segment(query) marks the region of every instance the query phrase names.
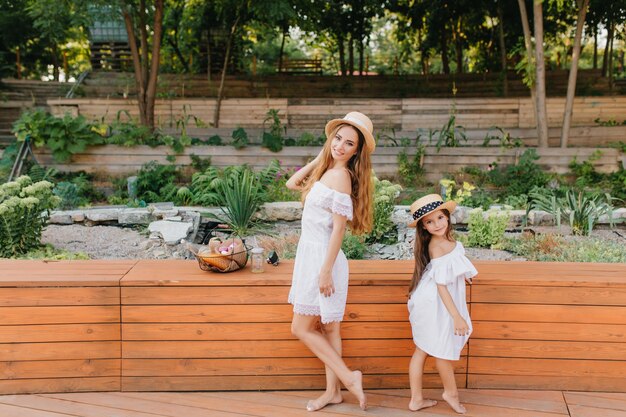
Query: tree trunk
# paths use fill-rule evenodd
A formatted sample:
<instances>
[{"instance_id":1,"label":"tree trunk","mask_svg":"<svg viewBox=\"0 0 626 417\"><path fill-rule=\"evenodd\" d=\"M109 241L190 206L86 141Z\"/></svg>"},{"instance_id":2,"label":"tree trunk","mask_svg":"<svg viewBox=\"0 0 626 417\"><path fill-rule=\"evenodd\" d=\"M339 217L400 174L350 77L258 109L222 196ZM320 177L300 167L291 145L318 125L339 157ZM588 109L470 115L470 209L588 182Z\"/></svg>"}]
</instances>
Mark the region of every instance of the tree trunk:
<instances>
[{"instance_id":1,"label":"tree trunk","mask_svg":"<svg viewBox=\"0 0 626 417\"><path fill-rule=\"evenodd\" d=\"M183 66L184 72L189 73L190 71L189 65L188 65L181 52L177 42L173 41L177 38L177 34L176 30L173 36L168 36L166 39L167 41L174 51L177 57Z\"/></svg>"},{"instance_id":2,"label":"tree trunk","mask_svg":"<svg viewBox=\"0 0 626 417\"><path fill-rule=\"evenodd\" d=\"M503 27L504 21L501 0L499 0L497 6L498 21L499 21L498 27L498 31L500 51L501 61L501 65L503 88L503 96L508 98L508 88L507 65L507 54Z\"/></svg>"},{"instance_id":3,"label":"tree trunk","mask_svg":"<svg viewBox=\"0 0 626 417\"><path fill-rule=\"evenodd\" d=\"M455 36L455 46L457 69L457 73L461 74L464 72L463 65L463 44L461 35L462 31L462 20L460 17L455 24L454 38Z\"/></svg>"},{"instance_id":4,"label":"tree trunk","mask_svg":"<svg viewBox=\"0 0 626 417\"><path fill-rule=\"evenodd\" d=\"M282 39L279 54L278 68L278 72L282 72L283 62L284 46L285 44L288 27L287 28L283 28L282 35Z\"/></svg>"},{"instance_id":5,"label":"tree trunk","mask_svg":"<svg viewBox=\"0 0 626 417\"><path fill-rule=\"evenodd\" d=\"M445 27L443 31L442 29L441 38L441 51L442 63L444 74L449 74L450 72L449 62L448 57L448 49L446 33Z\"/></svg>"},{"instance_id":6,"label":"tree trunk","mask_svg":"<svg viewBox=\"0 0 626 417\"><path fill-rule=\"evenodd\" d=\"M570 127L576 86L578 65L580 53L582 35L587 9L589 4L589 0L578 0L579 8L578 17L572 54L572 60L569 75L566 100L564 114L560 145L561 148L567 148L568 144L568 139Z\"/></svg>"},{"instance_id":7,"label":"tree trunk","mask_svg":"<svg viewBox=\"0 0 626 417\"><path fill-rule=\"evenodd\" d=\"M144 88L147 88L148 70L148 35L146 25L145 0L140 0L139 19L140 43L140 52L141 60L142 76L144 83Z\"/></svg>"},{"instance_id":8,"label":"tree trunk","mask_svg":"<svg viewBox=\"0 0 626 417\"><path fill-rule=\"evenodd\" d=\"M154 114L156 94L157 84L159 69L161 44L163 24L164 4L164 0L155 0L155 8L152 43L152 53L149 72L149 76L147 84L146 98L146 119L148 120L148 124L152 129L154 126Z\"/></svg>"},{"instance_id":9,"label":"tree trunk","mask_svg":"<svg viewBox=\"0 0 626 417\"><path fill-rule=\"evenodd\" d=\"M613 26L610 16L607 20L607 38L606 42L603 56L602 73L602 78L607 76L609 49L610 42L613 36Z\"/></svg>"},{"instance_id":10,"label":"tree trunk","mask_svg":"<svg viewBox=\"0 0 626 417\"><path fill-rule=\"evenodd\" d=\"M221 78L216 101L216 106L214 114L214 121L213 126L218 129L219 126L219 120L220 114L221 104L223 97L223 93L225 81L225 78L230 57L231 47L235 32L236 32L240 16L238 15L235 21L232 26L227 42L227 44L223 66L221 76Z\"/></svg>"},{"instance_id":11,"label":"tree trunk","mask_svg":"<svg viewBox=\"0 0 626 417\"><path fill-rule=\"evenodd\" d=\"M361 76L365 74L363 74L364 68L364 47L365 39L361 39L358 44L359 62L359 75Z\"/></svg>"},{"instance_id":12,"label":"tree trunk","mask_svg":"<svg viewBox=\"0 0 626 417\"><path fill-rule=\"evenodd\" d=\"M58 49L56 45L57 44L53 44L51 48L52 52L53 70L53 77L54 81L59 81L59 70L58 53Z\"/></svg>"},{"instance_id":13,"label":"tree trunk","mask_svg":"<svg viewBox=\"0 0 626 417\"><path fill-rule=\"evenodd\" d=\"M598 68L598 29L597 24L594 29L593 59L593 68L594 70Z\"/></svg>"},{"instance_id":14,"label":"tree trunk","mask_svg":"<svg viewBox=\"0 0 626 417\"><path fill-rule=\"evenodd\" d=\"M542 1L535 0L533 4L534 24L534 28L536 44L535 47L536 71L536 85L537 107L537 122L538 144L539 148L545 148L549 147L548 138L547 113L546 104L545 65L543 43L543 24Z\"/></svg>"},{"instance_id":15,"label":"tree trunk","mask_svg":"<svg viewBox=\"0 0 626 417\"><path fill-rule=\"evenodd\" d=\"M147 126L145 106L145 88L140 55L137 45L133 20L132 15L125 9L123 13L124 19L129 41L129 44L133 61L134 72L137 90L140 121L142 125Z\"/></svg>"},{"instance_id":16,"label":"tree trunk","mask_svg":"<svg viewBox=\"0 0 626 417\"><path fill-rule=\"evenodd\" d=\"M351 33L349 38L348 47L348 51L349 55L348 60L348 67L349 75L353 76L354 70L354 38L352 33Z\"/></svg>"},{"instance_id":17,"label":"tree trunk","mask_svg":"<svg viewBox=\"0 0 626 417\"><path fill-rule=\"evenodd\" d=\"M343 36L339 35L337 39L337 45L339 54L340 64L340 71L342 76L344 76L347 74L346 67L345 57L344 42Z\"/></svg>"},{"instance_id":18,"label":"tree trunk","mask_svg":"<svg viewBox=\"0 0 626 417\"><path fill-rule=\"evenodd\" d=\"M528 71L533 66L529 64L532 63L534 59L534 53L533 53L531 36L527 13L524 0L518 0L518 4L520 9L521 19L523 28L524 36L524 40L527 58L529 65ZM537 122L537 112L536 91L536 87L534 81L529 87L530 92L531 96L531 100L533 107L533 113L535 116L535 122Z\"/></svg>"},{"instance_id":19,"label":"tree trunk","mask_svg":"<svg viewBox=\"0 0 626 417\"><path fill-rule=\"evenodd\" d=\"M207 79L209 88L211 87L212 77L212 62L211 55L212 51L211 44L211 34L210 27L207 31Z\"/></svg>"},{"instance_id":20,"label":"tree trunk","mask_svg":"<svg viewBox=\"0 0 626 417\"><path fill-rule=\"evenodd\" d=\"M608 45L607 46L609 50L608 61L608 66L609 86L609 91L613 92L614 82L613 56L614 32L615 34L615 24L613 21L611 28L610 44L607 40Z\"/></svg>"}]
</instances>

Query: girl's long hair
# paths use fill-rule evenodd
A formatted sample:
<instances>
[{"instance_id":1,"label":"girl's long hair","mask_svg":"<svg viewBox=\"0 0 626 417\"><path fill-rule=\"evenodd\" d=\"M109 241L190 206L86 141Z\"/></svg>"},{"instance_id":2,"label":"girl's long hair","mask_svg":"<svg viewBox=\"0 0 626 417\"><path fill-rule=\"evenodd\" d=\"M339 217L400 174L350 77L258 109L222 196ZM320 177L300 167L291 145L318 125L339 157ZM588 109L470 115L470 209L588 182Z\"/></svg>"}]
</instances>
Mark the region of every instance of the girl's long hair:
<instances>
[{"instance_id":1,"label":"girl's long hair","mask_svg":"<svg viewBox=\"0 0 626 417\"><path fill-rule=\"evenodd\" d=\"M431 260L428 249L432 235L425 229L422 223L423 218L416 224L416 234L414 244L414 253L415 265L408 292L409 296L413 292L419 283L426 267ZM450 216L450 212L446 209L440 210L444 213L448 220L448 226L446 230L445 237L448 240L453 241L453 231Z\"/></svg>"},{"instance_id":2,"label":"girl's long hair","mask_svg":"<svg viewBox=\"0 0 626 417\"><path fill-rule=\"evenodd\" d=\"M351 232L356 235L364 234L371 231L373 222L373 203L372 198L373 192L373 188L370 153L365 145L365 139L360 130L348 124L341 124L332 131L323 147L322 156L322 160L306 180L302 193L302 199L303 203L314 183L318 181L329 168L333 162L331 151L331 143L337 132L344 126L349 126L357 132L359 140L356 154L348 161L347 168L350 174L352 187L351 196L353 207L353 220L348 222Z\"/></svg>"}]
</instances>

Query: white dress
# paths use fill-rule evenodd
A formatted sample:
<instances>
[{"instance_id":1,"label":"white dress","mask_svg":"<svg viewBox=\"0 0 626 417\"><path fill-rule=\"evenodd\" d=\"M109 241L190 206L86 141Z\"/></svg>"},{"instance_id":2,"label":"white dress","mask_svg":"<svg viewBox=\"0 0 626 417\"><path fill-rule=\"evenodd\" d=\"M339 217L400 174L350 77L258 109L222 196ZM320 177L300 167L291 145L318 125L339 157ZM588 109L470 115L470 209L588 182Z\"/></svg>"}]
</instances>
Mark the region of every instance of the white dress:
<instances>
[{"instance_id":1,"label":"white dress","mask_svg":"<svg viewBox=\"0 0 626 417\"><path fill-rule=\"evenodd\" d=\"M293 311L298 314L320 316L322 323L338 322L343 320L347 297L349 272L347 259L340 249L332 269L332 276L335 292L329 297L322 296L319 291L319 273L326 256L329 242L333 227L333 213L345 216L348 220L352 220L353 212L352 201L350 195L336 191L318 181L313 186L306 197L302 217L302 228L296 254L292 282L288 300L294 306Z\"/></svg>"},{"instance_id":2,"label":"white dress","mask_svg":"<svg viewBox=\"0 0 626 417\"><path fill-rule=\"evenodd\" d=\"M469 334L464 336L454 335L454 322L438 293L437 284L446 285L457 309L468 325L471 334L472 326L466 302L466 294L465 279L477 275L477 270L465 255L465 251L461 243L457 242L455 248L447 254L431 260L427 266L417 287L410 296L408 303L409 318L412 329L413 339L417 347L433 357L450 360L458 360L462 349L469 338Z\"/></svg>"}]
</instances>

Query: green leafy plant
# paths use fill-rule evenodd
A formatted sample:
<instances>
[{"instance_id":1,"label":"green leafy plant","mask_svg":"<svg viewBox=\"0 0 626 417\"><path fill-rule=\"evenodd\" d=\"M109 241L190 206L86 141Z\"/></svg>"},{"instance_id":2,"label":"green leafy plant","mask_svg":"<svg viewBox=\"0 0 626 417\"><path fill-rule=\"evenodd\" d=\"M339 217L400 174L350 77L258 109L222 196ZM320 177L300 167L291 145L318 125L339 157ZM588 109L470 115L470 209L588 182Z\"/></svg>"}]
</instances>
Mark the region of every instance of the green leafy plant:
<instances>
[{"instance_id":1,"label":"green leafy plant","mask_svg":"<svg viewBox=\"0 0 626 417\"><path fill-rule=\"evenodd\" d=\"M461 186L457 186L456 182L451 179L443 179L439 182L443 189L444 190L443 195L444 199L454 201L460 205L464 203L466 199L472 196L472 191L476 189L476 186L465 181L463 183Z\"/></svg>"},{"instance_id":2,"label":"green leafy plant","mask_svg":"<svg viewBox=\"0 0 626 417\"><path fill-rule=\"evenodd\" d=\"M273 152L278 152L283 149L284 141L284 134L287 128L282 126L279 115L279 110L275 109L269 109L266 115L266 117L263 123L264 127L269 123L270 132L264 132L262 136L262 146L267 148Z\"/></svg>"},{"instance_id":3,"label":"green leafy plant","mask_svg":"<svg viewBox=\"0 0 626 417\"><path fill-rule=\"evenodd\" d=\"M522 147L524 142L518 137L513 138L510 133L499 127L495 126L489 129L486 134L482 146L486 147L490 145L491 141L497 141L498 145L502 148L506 148L506 149ZM491 133L494 130L500 133L498 134L500 135Z\"/></svg>"},{"instance_id":4,"label":"green leafy plant","mask_svg":"<svg viewBox=\"0 0 626 417\"><path fill-rule=\"evenodd\" d=\"M374 176L375 191L374 196L374 218L372 231L367 235L366 240L369 243L375 242L384 243L394 243L397 239L397 231L391 217L395 208L394 204L402 189L401 185L393 184L387 180L380 180Z\"/></svg>"},{"instance_id":5,"label":"green leafy plant","mask_svg":"<svg viewBox=\"0 0 626 417\"><path fill-rule=\"evenodd\" d=\"M498 187L506 188L508 195L515 195L528 194L533 187L545 187L550 178L535 161L539 159L535 149L526 149L521 156L517 164L507 166L503 168L496 166L489 172L487 178L490 183Z\"/></svg>"},{"instance_id":6,"label":"green leafy plant","mask_svg":"<svg viewBox=\"0 0 626 417\"><path fill-rule=\"evenodd\" d=\"M49 148L54 159L59 162L68 162L73 154L84 151L87 146L101 144L104 140L96 127L82 116L75 117L67 113L62 117L56 117L40 109L25 111L13 125L12 131L20 143L28 139L32 141L35 146L41 147L45 146Z\"/></svg>"},{"instance_id":7,"label":"green leafy plant","mask_svg":"<svg viewBox=\"0 0 626 417\"><path fill-rule=\"evenodd\" d=\"M501 246L504 238L504 233L509 222L509 214L507 211L493 210L489 210L486 212L479 208L471 211L468 222L468 227L467 244L471 247L480 247L497 248Z\"/></svg>"},{"instance_id":8,"label":"green leafy plant","mask_svg":"<svg viewBox=\"0 0 626 417\"><path fill-rule=\"evenodd\" d=\"M247 133L244 128L239 127L233 131L232 136L233 141L232 142L232 146L236 149L241 149L247 146L249 142Z\"/></svg>"},{"instance_id":9,"label":"green leafy plant","mask_svg":"<svg viewBox=\"0 0 626 417\"><path fill-rule=\"evenodd\" d=\"M27 176L22 176L13 181L0 185L0 257L14 257L25 253L40 246L42 229L46 226L49 216L49 211L56 207L61 200L52 194L53 184L47 181L34 182Z\"/></svg>"},{"instance_id":10,"label":"green leafy plant","mask_svg":"<svg viewBox=\"0 0 626 417\"><path fill-rule=\"evenodd\" d=\"M349 232L346 232L344 236L341 248L345 255L347 259L363 259L366 249L365 241L363 236L359 236L353 235Z\"/></svg>"},{"instance_id":11,"label":"green leafy plant","mask_svg":"<svg viewBox=\"0 0 626 417\"><path fill-rule=\"evenodd\" d=\"M223 204L220 208L223 213L223 216L215 216L218 221L228 225L234 234L242 237L246 236L250 233L259 229L260 225L253 217L260 207L261 199L258 182L253 172L247 168L239 172L239 175L233 175L228 181L224 181L220 183L218 190L219 197Z\"/></svg>"},{"instance_id":12,"label":"green leafy plant","mask_svg":"<svg viewBox=\"0 0 626 417\"><path fill-rule=\"evenodd\" d=\"M423 181L424 170L422 165L425 152L425 147L422 145L417 145L415 154L411 157L407 154L406 149L400 152L397 157L398 163L398 172L400 181L405 185L415 185Z\"/></svg>"}]
</instances>

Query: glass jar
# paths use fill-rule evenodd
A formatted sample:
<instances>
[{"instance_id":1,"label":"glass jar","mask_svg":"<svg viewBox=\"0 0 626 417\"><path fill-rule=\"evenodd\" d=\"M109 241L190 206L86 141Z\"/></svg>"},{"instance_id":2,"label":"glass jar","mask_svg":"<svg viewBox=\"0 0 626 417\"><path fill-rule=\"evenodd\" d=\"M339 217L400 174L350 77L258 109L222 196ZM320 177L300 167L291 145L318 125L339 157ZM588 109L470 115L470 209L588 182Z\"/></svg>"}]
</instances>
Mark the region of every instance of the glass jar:
<instances>
[{"instance_id":1,"label":"glass jar","mask_svg":"<svg viewBox=\"0 0 626 417\"><path fill-rule=\"evenodd\" d=\"M260 273L264 272L263 248L256 247L251 250L251 255L250 259L251 265L251 273Z\"/></svg>"}]
</instances>

